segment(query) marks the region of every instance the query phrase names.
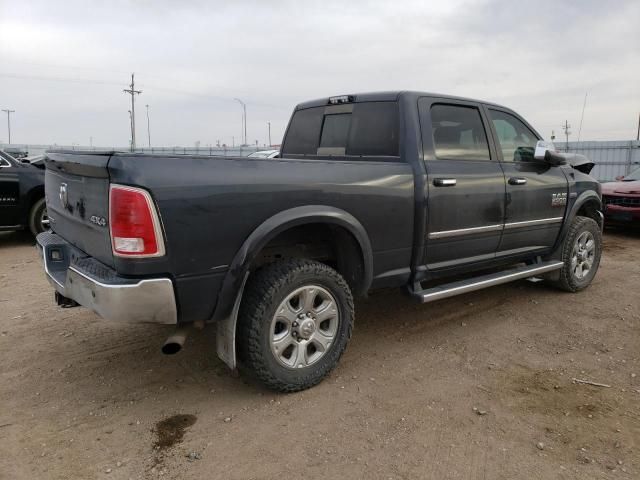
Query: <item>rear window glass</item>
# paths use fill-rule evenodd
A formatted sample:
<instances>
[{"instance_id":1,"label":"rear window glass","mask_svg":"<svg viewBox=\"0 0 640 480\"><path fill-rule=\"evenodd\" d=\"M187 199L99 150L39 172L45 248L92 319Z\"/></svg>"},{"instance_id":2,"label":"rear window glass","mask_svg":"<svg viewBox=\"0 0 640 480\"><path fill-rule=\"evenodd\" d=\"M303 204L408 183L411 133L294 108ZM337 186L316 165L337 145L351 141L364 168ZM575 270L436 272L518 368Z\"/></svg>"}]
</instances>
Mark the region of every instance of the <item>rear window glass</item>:
<instances>
[{"instance_id":1,"label":"rear window glass","mask_svg":"<svg viewBox=\"0 0 640 480\"><path fill-rule=\"evenodd\" d=\"M324 112L324 107L319 107L302 110L299 110L294 113L283 147L283 154L290 153L309 155L309 154L316 155L320 137L319 135L322 124Z\"/></svg>"},{"instance_id":2,"label":"rear window glass","mask_svg":"<svg viewBox=\"0 0 640 480\"><path fill-rule=\"evenodd\" d=\"M297 111L293 117L282 149L282 154L368 156L397 157L399 153L399 119L398 106L396 102L367 102L353 104L353 111L344 113L331 113L331 107L318 107Z\"/></svg>"},{"instance_id":3,"label":"rear window glass","mask_svg":"<svg viewBox=\"0 0 640 480\"><path fill-rule=\"evenodd\" d=\"M320 147L333 147L335 148L346 147L348 136L352 113L347 113L345 114L339 114L325 115L320 142Z\"/></svg>"}]
</instances>

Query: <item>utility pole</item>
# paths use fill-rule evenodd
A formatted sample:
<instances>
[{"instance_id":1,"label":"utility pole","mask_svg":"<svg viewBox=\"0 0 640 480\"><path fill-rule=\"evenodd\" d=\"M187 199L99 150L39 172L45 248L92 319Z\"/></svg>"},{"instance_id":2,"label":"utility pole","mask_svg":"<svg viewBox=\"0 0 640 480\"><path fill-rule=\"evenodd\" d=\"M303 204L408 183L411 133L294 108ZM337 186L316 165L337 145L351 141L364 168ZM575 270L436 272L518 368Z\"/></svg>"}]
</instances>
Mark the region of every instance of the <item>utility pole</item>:
<instances>
[{"instance_id":1,"label":"utility pole","mask_svg":"<svg viewBox=\"0 0 640 480\"><path fill-rule=\"evenodd\" d=\"M144 105L146 106L147 124L148 136L148 147L151 148L150 133L149 111L149 106L148 104Z\"/></svg>"},{"instance_id":2,"label":"utility pole","mask_svg":"<svg viewBox=\"0 0 640 480\"><path fill-rule=\"evenodd\" d=\"M131 112L130 110L131 117L131 151L134 151L136 147L135 130L135 94L140 94L143 92L140 90L135 90L134 73L131 73L131 83L129 89L123 89L123 92L131 95Z\"/></svg>"},{"instance_id":3,"label":"utility pole","mask_svg":"<svg viewBox=\"0 0 640 480\"><path fill-rule=\"evenodd\" d=\"M8 143L11 144L11 137L10 118L10 114L15 112L15 110L6 109L2 109L2 111L7 113L7 117L8 137Z\"/></svg>"},{"instance_id":4,"label":"utility pole","mask_svg":"<svg viewBox=\"0 0 640 480\"><path fill-rule=\"evenodd\" d=\"M130 128L133 133L132 111L131 113L131 110L128 110L129 115L130 119ZM132 152L133 150L133 138L131 138L130 141L130 148Z\"/></svg>"},{"instance_id":5,"label":"utility pole","mask_svg":"<svg viewBox=\"0 0 640 480\"><path fill-rule=\"evenodd\" d=\"M571 132L570 130L571 126L568 122L569 121L565 120L565 124L562 127L565 133L566 141L566 151L567 153L569 149L568 144L568 139Z\"/></svg>"},{"instance_id":6,"label":"utility pole","mask_svg":"<svg viewBox=\"0 0 640 480\"><path fill-rule=\"evenodd\" d=\"M241 105L243 109L242 126L243 139L242 143L243 145L247 145L247 123L246 108L246 104L241 100L237 98L234 98L234 100L238 101Z\"/></svg>"},{"instance_id":7,"label":"utility pole","mask_svg":"<svg viewBox=\"0 0 640 480\"><path fill-rule=\"evenodd\" d=\"M268 123L268 134L269 146L273 145L272 144L271 139L271 124L270 122L266 122Z\"/></svg>"}]
</instances>

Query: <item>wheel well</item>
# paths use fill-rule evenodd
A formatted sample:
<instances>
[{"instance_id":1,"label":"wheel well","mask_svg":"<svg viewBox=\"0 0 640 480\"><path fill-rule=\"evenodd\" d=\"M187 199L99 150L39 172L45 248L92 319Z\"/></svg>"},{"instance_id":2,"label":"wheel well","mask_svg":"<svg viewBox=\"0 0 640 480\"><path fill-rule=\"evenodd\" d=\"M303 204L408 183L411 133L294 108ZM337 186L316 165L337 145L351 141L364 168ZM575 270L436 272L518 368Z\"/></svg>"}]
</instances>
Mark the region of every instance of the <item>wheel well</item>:
<instances>
[{"instance_id":1,"label":"wheel well","mask_svg":"<svg viewBox=\"0 0 640 480\"><path fill-rule=\"evenodd\" d=\"M587 217L593 219L600 226L602 226L602 218L599 213L600 207L599 203L595 200L587 200L578 210L577 215Z\"/></svg>"},{"instance_id":2,"label":"wheel well","mask_svg":"<svg viewBox=\"0 0 640 480\"><path fill-rule=\"evenodd\" d=\"M27 215L31 210L33 206L37 201L45 196L45 193L44 186L40 186L33 188L29 193L29 197L27 209Z\"/></svg>"},{"instance_id":3,"label":"wheel well","mask_svg":"<svg viewBox=\"0 0 640 480\"><path fill-rule=\"evenodd\" d=\"M324 263L339 272L345 279L354 293L360 292L363 287L365 265L362 250L356 238L346 229L340 226L322 223L313 223L293 227L278 234L265 245L252 264L250 270L255 270L265 265L284 258L303 258L315 260Z\"/></svg>"}]
</instances>

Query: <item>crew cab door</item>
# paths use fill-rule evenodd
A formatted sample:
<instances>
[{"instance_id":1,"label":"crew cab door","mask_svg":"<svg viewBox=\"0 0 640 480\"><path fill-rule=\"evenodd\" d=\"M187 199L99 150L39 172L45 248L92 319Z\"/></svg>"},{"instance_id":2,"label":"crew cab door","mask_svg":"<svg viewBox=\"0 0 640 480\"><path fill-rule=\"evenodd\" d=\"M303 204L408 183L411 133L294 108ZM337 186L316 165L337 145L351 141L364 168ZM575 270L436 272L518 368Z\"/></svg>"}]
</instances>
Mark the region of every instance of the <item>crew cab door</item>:
<instances>
[{"instance_id":1,"label":"crew cab door","mask_svg":"<svg viewBox=\"0 0 640 480\"><path fill-rule=\"evenodd\" d=\"M505 179L493 147L488 140L488 123L479 105L473 102L447 100L424 96L418 102L425 164L428 178L427 197L427 233L425 259L428 270L441 270L494 258L502 234L504 214Z\"/></svg>"},{"instance_id":2,"label":"crew cab door","mask_svg":"<svg viewBox=\"0 0 640 480\"><path fill-rule=\"evenodd\" d=\"M553 245L561 229L567 201L568 183L564 173L560 167L550 165L546 162L534 159L535 144L541 137L521 119L512 112L487 105L486 112L491 121L491 128L506 179L505 215L505 226L497 256L503 256L547 249Z\"/></svg>"},{"instance_id":3,"label":"crew cab door","mask_svg":"<svg viewBox=\"0 0 640 480\"><path fill-rule=\"evenodd\" d=\"M20 198L19 177L18 168L14 166L10 160L6 158L0 153L0 227L10 227L17 226L22 223L19 214Z\"/></svg>"}]
</instances>

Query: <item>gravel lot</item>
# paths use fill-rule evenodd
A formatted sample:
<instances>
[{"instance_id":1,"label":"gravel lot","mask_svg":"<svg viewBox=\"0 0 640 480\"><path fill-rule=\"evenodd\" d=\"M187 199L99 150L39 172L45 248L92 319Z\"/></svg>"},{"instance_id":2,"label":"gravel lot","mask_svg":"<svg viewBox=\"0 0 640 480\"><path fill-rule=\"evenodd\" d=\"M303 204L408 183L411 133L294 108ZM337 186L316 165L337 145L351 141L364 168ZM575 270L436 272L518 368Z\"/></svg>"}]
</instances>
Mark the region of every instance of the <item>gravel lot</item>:
<instances>
[{"instance_id":1,"label":"gravel lot","mask_svg":"<svg viewBox=\"0 0 640 480\"><path fill-rule=\"evenodd\" d=\"M184 351L173 357L163 357L159 348L171 329L167 327L107 323L83 308L61 309L55 306L30 237L20 233L0 233L0 479L68 478L210 478L233 479L300 477L308 478L437 479L640 478L640 233L605 232L605 250L599 274L590 289L572 296L541 284L524 281L426 305L414 304L398 291L381 291L356 304L357 318L353 339L338 369L319 386L303 393L276 395L245 379L233 377L215 355L213 329L190 337ZM611 388L574 383L572 377L603 383Z\"/></svg>"}]
</instances>

